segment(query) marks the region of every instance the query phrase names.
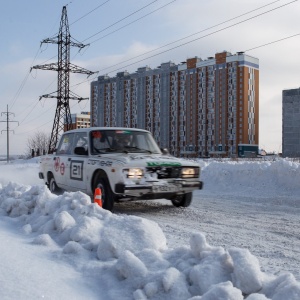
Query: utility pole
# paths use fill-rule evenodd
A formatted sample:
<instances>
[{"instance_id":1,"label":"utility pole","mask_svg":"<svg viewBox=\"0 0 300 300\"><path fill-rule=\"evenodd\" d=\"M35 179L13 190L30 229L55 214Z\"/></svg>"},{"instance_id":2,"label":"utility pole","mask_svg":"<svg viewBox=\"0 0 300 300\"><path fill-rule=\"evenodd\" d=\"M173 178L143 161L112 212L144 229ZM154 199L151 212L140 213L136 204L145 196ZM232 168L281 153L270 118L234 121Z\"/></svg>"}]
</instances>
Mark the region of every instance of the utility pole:
<instances>
[{"instance_id":1,"label":"utility pole","mask_svg":"<svg viewBox=\"0 0 300 300\"><path fill-rule=\"evenodd\" d=\"M58 44L58 62L49 64L33 66L32 69L54 70L58 72L57 87L57 91L50 94L40 96L40 98L57 98L57 103L56 112L50 139L48 152L52 153L56 147L59 138L62 132L70 130L72 122L71 117L69 102L70 99L80 101L89 99L85 98L79 97L68 88L70 87L69 76L70 72L75 73L87 74L89 76L95 73L79 67L70 63L70 47L77 47L81 49L85 47L86 45L73 41L70 34L66 6L63 6L62 14L58 36L51 38L47 38L40 43L49 43ZM55 93L57 95L51 95Z\"/></svg>"},{"instance_id":2,"label":"utility pole","mask_svg":"<svg viewBox=\"0 0 300 300\"><path fill-rule=\"evenodd\" d=\"M6 130L2 130L1 133L2 135L2 131L7 131L7 164L9 161L9 131L14 131L9 129L9 123L12 122L17 122L19 125L18 121L12 121L9 119L10 115L14 115L14 113L8 111L8 104L7 106L7 110L6 112L2 112L1 115L2 117L2 115L6 115L6 121L0 121L1 122L6 122L7 124L7 128Z\"/></svg>"}]
</instances>

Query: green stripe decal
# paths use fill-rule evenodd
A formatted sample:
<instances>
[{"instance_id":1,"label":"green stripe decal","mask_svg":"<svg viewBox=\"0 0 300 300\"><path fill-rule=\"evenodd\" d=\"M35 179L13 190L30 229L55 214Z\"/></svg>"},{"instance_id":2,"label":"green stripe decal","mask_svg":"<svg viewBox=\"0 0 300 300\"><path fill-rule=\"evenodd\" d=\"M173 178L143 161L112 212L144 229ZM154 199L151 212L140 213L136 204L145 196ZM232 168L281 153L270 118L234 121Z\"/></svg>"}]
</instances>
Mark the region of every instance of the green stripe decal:
<instances>
[{"instance_id":1,"label":"green stripe decal","mask_svg":"<svg viewBox=\"0 0 300 300\"><path fill-rule=\"evenodd\" d=\"M152 167L162 166L163 167L172 167L177 166L175 167L181 166L181 163L177 162L147 162L147 166Z\"/></svg>"}]
</instances>

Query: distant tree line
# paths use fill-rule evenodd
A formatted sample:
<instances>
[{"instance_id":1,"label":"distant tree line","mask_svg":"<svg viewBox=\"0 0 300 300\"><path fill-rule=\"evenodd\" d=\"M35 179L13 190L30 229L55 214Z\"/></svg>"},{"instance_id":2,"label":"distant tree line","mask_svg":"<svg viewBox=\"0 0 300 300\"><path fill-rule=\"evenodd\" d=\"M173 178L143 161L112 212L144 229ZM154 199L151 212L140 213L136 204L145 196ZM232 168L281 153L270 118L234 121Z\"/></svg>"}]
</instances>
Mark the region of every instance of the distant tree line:
<instances>
[{"instance_id":1,"label":"distant tree line","mask_svg":"<svg viewBox=\"0 0 300 300\"><path fill-rule=\"evenodd\" d=\"M50 134L45 133L40 131L37 131L34 135L28 138L27 141L26 154L25 152L26 157L33 157L43 155L47 153L48 151L49 144L50 138Z\"/></svg>"}]
</instances>

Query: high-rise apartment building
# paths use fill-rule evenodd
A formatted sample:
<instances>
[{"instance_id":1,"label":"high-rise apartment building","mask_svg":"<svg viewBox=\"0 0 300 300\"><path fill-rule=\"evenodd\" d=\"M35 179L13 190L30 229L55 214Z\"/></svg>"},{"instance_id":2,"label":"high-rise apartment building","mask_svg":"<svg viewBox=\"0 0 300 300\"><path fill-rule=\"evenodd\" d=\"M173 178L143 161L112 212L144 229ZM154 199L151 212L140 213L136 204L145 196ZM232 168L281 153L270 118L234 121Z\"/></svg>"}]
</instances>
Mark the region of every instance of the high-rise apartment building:
<instances>
[{"instance_id":1,"label":"high-rise apartment building","mask_svg":"<svg viewBox=\"0 0 300 300\"><path fill-rule=\"evenodd\" d=\"M225 51L203 60L197 57L191 58L178 65L171 62L164 63L155 69L147 67L139 68L135 73L121 72L112 78L105 76L99 76L97 81L91 82L91 126L119 126L143 128L151 131L155 138L162 148L168 148L171 153L176 156L198 157L214 155L237 156L239 152L239 146L258 145L259 92L259 63L257 59L240 52L234 55Z\"/></svg>"},{"instance_id":2,"label":"high-rise apartment building","mask_svg":"<svg viewBox=\"0 0 300 300\"><path fill-rule=\"evenodd\" d=\"M284 90L282 96L283 94L282 101L282 153L283 157L300 157L300 88L295 89Z\"/></svg>"}]
</instances>

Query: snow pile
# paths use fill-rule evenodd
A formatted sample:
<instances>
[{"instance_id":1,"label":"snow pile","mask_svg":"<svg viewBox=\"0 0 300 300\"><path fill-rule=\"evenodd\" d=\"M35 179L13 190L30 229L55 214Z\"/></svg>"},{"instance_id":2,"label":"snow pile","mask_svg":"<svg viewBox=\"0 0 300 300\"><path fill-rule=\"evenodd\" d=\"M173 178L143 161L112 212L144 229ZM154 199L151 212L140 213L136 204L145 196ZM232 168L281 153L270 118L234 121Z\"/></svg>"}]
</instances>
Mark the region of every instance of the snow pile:
<instances>
[{"instance_id":1,"label":"snow pile","mask_svg":"<svg viewBox=\"0 0 300 300\"><path fill-rule=\"evenodd\" d=\"M21 160L17 159L12 161L8 164L6 162L0 161L0 186L5 184L7 184L11 181L27 185L43 184L43 181L38 178L39 157L27 160Z\"/></svg>"},{"instance_id":2,"label":"snow pile","mask_svg":"<svg viewBox=\"0 0 300 300\"><path fill-rule=\"evenodd\" d=\"M204 193L214 193L219 190L223 194L234 195L244 195L249 193L250 195L262 197L266 195L269 196L289 196L300 195L300 163L289 161L285 159L279 159L275 161L208 161L204 160L198 161L202 168L201 179L204 181L205 185Z\"/></svg>"},{"instance_id":3,"label":"snow pile","mask_svg":"<svg viewBox=\"0 0 300 300\"><path fill-rule=\"evenodd\" d=\"M275 300L283 299L300 300L300 285L290 273L279 276L263 273L260 268L259 261L247 249L231 248L227 250L223 248L209 245L202 233L193 234L190 239L190 245L173 249L168 248L164 233L156 223L139 217L131 216L118 216L111 213L90 202L90 197L80 192L68 193L58 196L52 195L45 186L27 186L14 183L10 183L0 189L0 212L3 217L8 216L18 220L22 223L24 234L32 238L32 244L43 246L56 253L58 259L66 259L73 263L75 268L86 276L97 278L97 284L106 293L98 296L104 299L176 299L209 300L218 299L237 300L241 299L254 300L270 299Z\"/></svg>"}]
</instances>

